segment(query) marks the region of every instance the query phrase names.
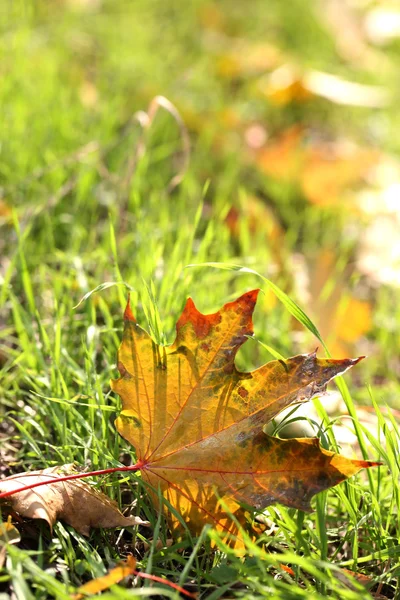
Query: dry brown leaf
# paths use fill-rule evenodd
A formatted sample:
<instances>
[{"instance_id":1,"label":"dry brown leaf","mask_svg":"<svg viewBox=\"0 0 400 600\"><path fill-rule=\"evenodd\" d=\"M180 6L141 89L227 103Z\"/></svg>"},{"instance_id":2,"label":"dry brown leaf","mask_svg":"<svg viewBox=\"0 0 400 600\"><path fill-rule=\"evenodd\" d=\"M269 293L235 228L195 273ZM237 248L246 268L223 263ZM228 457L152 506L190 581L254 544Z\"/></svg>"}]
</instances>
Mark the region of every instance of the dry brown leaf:
<instances>
[{"instance_id":1,"label":"dry brown leaf","mask_svg":"<svg viewBox=\"0 0 400 600\"><path fill-rule=\"evenodd\" d=\"M87 483L80 480L76 480L61 482L55 482L60 476L75 473L74 465L70 464L62 467L57 466L39 471L8 477L0 482L0 494L41 482L48 481L49 485L43 485L35 489L22 491L8 497L6 501L10 503L14 511L25 517L43 519L52 527L58 518L63 520L83 535L89 535L91 527L99 528L126 527L148 523L135 516L126 517L120 512L116 503Z\"/></svg>"}]
</instances>

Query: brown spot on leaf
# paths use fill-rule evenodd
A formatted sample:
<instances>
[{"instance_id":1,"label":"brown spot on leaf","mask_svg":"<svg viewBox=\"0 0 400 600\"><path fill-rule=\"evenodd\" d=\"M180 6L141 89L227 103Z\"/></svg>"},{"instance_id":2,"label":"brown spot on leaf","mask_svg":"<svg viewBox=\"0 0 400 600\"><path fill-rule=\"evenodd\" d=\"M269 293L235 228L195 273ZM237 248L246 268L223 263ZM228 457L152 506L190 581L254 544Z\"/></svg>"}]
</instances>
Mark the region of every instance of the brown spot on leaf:
<instances>
[{"instance_id":1,"label":"brown spot on leaf","mask_svg":"<svg viewBox=\"0 0 400 600\"><path fill-rule=\"evenodd\" d=\"M249 392L245 388L241 386L238 390L239 395L243 398L245 398L247 397Z\"/></svg>"}]
</instances>

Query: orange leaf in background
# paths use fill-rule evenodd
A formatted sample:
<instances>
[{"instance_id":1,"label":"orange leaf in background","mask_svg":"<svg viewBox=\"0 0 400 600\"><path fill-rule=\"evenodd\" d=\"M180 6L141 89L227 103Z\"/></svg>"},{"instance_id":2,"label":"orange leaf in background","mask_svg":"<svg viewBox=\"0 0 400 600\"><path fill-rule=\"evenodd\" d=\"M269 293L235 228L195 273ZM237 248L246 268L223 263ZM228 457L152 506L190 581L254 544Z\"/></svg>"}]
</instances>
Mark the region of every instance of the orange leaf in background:
<instances>
[{"instance_id":1,"label":"orange leaf in background","mask_svg":"<svg viewBox=\"0 0 400 600\"><path fill-rule=\"evenodd\" d=\"M12 220L12 212L11 208L6 202L4 199L0 198L0 224L13 221Z\"/></svg>"},{"instance_id":2,"label":"orange leaf in background","mask_svg":"<svg viewBox=\"0 0 400 600\"><path fill-rule=\"evenodd\" d=\"M261 170L276 179L298 185L309 202L322 206L331 206L346 202L346 210L351 206L348 201L351 188L360 187L372 168L379 163L380 156L379 152L372 148L362 148L345 141L332 143L308 138L307 133L299 126L294 126L283 132L276 140L270 142L262 149L255 153L256 161ZM354 210L359 212L356 196L354 197Z\"/></svg>"},{"instance_id":3,"label":"orange leaf in background","mask_svg":"<svg viewBox=\"0 0 400 600\"><path fill-rule=\"evenodd\" d=\"M304 194L310 202L324 206L334 205L348 198L350 187L355 186L360 186L363 178L379 159L379 153L373 149L367 148L360 148L352 144L343 144L337 143L332 145L326 144L315 145L307 151L304 167L300 177L301 186ZM355 201L353 209L358 210Z\"/></svg>"},{"instance_id":4,"label":"orange leaf in background","mask_svg":"<svg viewBox=\"0 0 400 600\"><path fill-rule=\"evenodd\" d=\"M156 490L160 488L165 497L181 515L193 532L198 533L205 523L210 523L224 534L237 533L237 526L225 511L224 506L243 523L244 517L241 504L261 509L275 502L309 511L312 495L335 485L364 468L377 464L361 460L352 460L320 448L317 439L283 440L265 435L262 427L284 408L294 403L302 402L325 391L327 382L357 363L361 359L317 359L315 353L296 356L283 361L273 361L251 372L239 372L235 366L235 355L249 335L253 334L252 316L258 293L256 289L245 294L213 314L202 315L189 298L177 324L175 342L169 346L158 346L136 322L128 304L125 314L124 337L117 356L120 379L112 381L112 389L122 397L122 410L116 422L118 432L135 446L142 477ZM177 526L176 519L172 518L173 529Z\"/></svg>"},{"instance_id":5,"label":"orange leaf in background","mask_svg":"<svg viewBox=\"0 0 400 600\"><path fill-rule=\"evenodd\" d=\"M285 181L291 181L297 178L302 169L304 161L304 150L302 146L304 136L304 132L301 126L295 125L282 132L280 136L266 145L262 150L256 154L256 161L259 166L264 172L273 177Z\"/></svg>"}]
</instances>

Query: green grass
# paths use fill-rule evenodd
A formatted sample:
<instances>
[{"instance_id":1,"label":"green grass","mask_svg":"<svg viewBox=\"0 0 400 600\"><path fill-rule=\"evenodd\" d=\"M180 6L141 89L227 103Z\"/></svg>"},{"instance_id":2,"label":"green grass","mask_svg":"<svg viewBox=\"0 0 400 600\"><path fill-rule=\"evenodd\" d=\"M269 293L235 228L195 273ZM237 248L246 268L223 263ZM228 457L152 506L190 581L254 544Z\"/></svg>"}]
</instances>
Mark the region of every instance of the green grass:
<instances>
[{"instance_id":1,"label":"green grass","mask_svg":"<svg viewBox=\"0 0 400 600\"><path fill-rule=\"evenodd\" d=\"M335 246L338 268L327 284L326 295L335 289L336 278L353 259L361 226L351 214L309 205L299 190L262 176L243 150L243 138L220 117L229 106L245 124L262 121L272 133L299 122L336 136L346 133L364 144L383 120L379 146L398 154L400 147L395 131L399 117L394 105L382 112L336 106L317 100L311 105L274 106L256 95L254 78L247 74L235 81L223 79L217 71L218 60L232 49L232 38L254 43L269 41L303 65L333 72L357 81L393 86L394 74L383 71L371 74L346 64L337 54L334 41L317 15L314 3L270 1L248 3L246 15L238 2L222 0L218 27L207 26L217 5L200 0L184 3L150 0L146 4L120 0L86 3L21 1L0 6L0 53L1 57L0 196L7 210L0 212L0 367L0 434L2 475L73 462L97 470L134 460L133 449L118 436L113 423L120 400L110 392L109 380L116 375L116 352L122 336L122 316L129 289L135 316L160 344L173 342L175 323L189 294L202 312L212 312L253 286L266 292L255 312L256 343L249 341L238 355L238 367L250 370L279 355L288 356L313 350L317 336L323 354L324 340L319 336L315 317L293 283L297 275L290 256L296 252L312 262L322 249ZM315 498L315 512L307 514L278 505L264 511L272 532L248 543L245 556L223 545L214 531L206 530L198 540L188 533L170 546L166 521L152 505L139 477L114 475L92 482L126 509L151 521L151 529L94 531L87 539L59 521L52 532L44 523L21 521L21 544L9 547L0 575L0 600L13 596L19 600L65 598L85 581L103 574L128 553L135 554L140 571L164 577L209 600L221 598L372 598L371 593L353 580L348 587L341 566L370 577L372 590L400 599L399 428L395 410L400 408L397 358L400 335L399 309L393 305L394 291L385 285L375 289L356 272L347 283L373 302L373 322L367 338L352 346L356 356L372 347L372 355L338 384L351 418L343 421L356 433L361 454L384 463ZM157 93L166 96L179 110L192 136L191 161L183 182L170 192L167 186L182 164L180 128L173 116L161 109L145 134L132 114L146 108ZM285 231L279 239L279 266L273 241L244 214L236 234L228 228L226 218L232 205L239 210L255 192L265 199ZM179 597L171 588L136 579L104 593L103 598ZM337 445L322 397L315 402L322 424L318 433L325 448ZM377 418L373 430L358 420L358 405L371 405ZM131 172L139 141L145 142L145 151ZM387 52L391 61L399 57L396 43ZM289 565L296 577L287 574L280 565Z\"/></svg>"}]
</instances>

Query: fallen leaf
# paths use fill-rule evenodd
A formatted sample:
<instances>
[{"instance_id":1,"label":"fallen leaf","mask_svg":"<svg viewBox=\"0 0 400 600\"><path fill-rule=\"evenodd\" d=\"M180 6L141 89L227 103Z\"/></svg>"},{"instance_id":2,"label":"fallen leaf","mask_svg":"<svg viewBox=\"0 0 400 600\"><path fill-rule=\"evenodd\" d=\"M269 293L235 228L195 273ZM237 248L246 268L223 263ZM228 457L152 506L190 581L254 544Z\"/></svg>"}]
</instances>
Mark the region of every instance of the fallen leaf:
<instances>
[{"instance_id":1,"label":"fallen leaf","mask_svg":"<svg viewBox=\"0 0 400 600\"><path fill-rule=\"evenodd\" d=\"M153 489L154 501L158 500L158 487L194 533L198 533L206 522L212 524L226 536L238 531L237 525L227 513L226 508L242 523L245 519L242 504L260 509L276 502L304 510L311 510L310 501L313 495L337 484L360 470L378 464L366 461L349 459L320 448L318 439L283 440L265 435L263 426L289 404L302 402L324 392L328 381L357 363L360 359L317 359L315 353L271 362L251 372L239 372L235 366L235 354L253 332L252 316L259 290L254 290L245 294L213 314L202 315L189 298L177 324L175 342L169 346L158 346L136 322L128 302L124 315L125 329L118 355L118 366L121 377L111 382L113 390L122 397L122 410L116 422L117 429L136 449L138 465L143 478ZM178 526L176 518L171 515L172 529Z\"/></svg>"},{"instance_id":2,"label":"fallen leaf","mask_svg":"<svg viewBox=\"0 0 400 600\"><path fill-rule=\"evenodd\" d=\"M353 579L367 589L370 589L374 583L373 578L369 576L349 570L343 567L342 569L334 572L337 579L347 587L353 590L357 591L358 589L352 583Z\"/></svg>"},{"instance_id":3,"label":"fallen leaf","mask_svg":"<svg viewBox=\"0 0 400 600\"><path fill-rule=\"evenodd\" d=\"M298 125L294 125L281 133L278 137L272 140L256 154L256 161L260 168L266 173L277 179L290 182L298 178L304 163L304 149L303 147L305 134L303 128Z\"/></svg>"},{"instance_id":4,"label":"fallen leaf","mask_svg":"<svg viewBox=\"0 0 400 600\"><path fill-rule=\"evenodd\" d=\"M116 503L87 483L79 479L57 483L57 478L75 472L74 465L70 464L62 467L53 467L42 470L12 476L0 481L0 494L41 482L48 481L49 485L43 485L35 489L18 492L6 498L14 511L25 517L44 519L52 527L58 518L63 520L84 535L88 535L91 527L99 528L124 527L147 523L136 517L125 517L119 510Z\"/></svg>"},{"instance_id":5,"label":"fallen leaf","mask_svg":"<svg viewBox=\"0 0 400 600\"><path fill-rule=\"evenodd\" d=\"M106 575L94 579L88 582L79 588L77 594L72 595L71 600L80 600L85 597L96 594L107 589L113 585L119 582L127 576L132 575L149 580L156 583L160 583L176 591L180 594L195 600L198 595L189 592L175 583L161 577L148 573L136 571L136 560L132 555L128 555L126 561L121 561L119 565L110 571Z\"/></svg>"},{"instance_id":6,"label":"fallen leaf","mask_svg":"<svg viewBox=\"0 0 400 600\"><path fill-rule=\"evenodd\" d=\"M372 323L372 306L368 301L355 297L353 290L349 289L349 282L353 276L354 266L350 264L341 267L337 252L331 248L326 248L320 250L315 258L306 262L302 255L296 255L292 257L294 278L294 285L297 297L301 297L307 304L310 315L316 324L331 353L336 354L351 352L355 343L370 330ZM298 322L295 327L299 328Z\"/></svg>"},{"instance_id":7,"label":"fallen leaf","mask_svg":"<svg viewBox=\"0 0 400 600\"><path fill-rule=\"evenodd\" d=\"M299 126L292 126L275 139L270 141L265 147L254 153L256 163L263 172L275 179L299 186L308 201L319 206L329 206L344 205L347 211L352 208L357 214L360 210L355 193L351 201L351 190L365 185L365 180L379 160L380 154L376 149L360 147L346 140L332 142L322 141L309 136L307 131Z\"/></svg>"},{"instance_id":8,"label":"fallen leaf","mask_svg":"<svg viewBox=\"0 0 400 600\"><path fill-rule=\"evenodd\" d=\"M216 59L216 70L219 77L230 80L250 78L262 74L275 68L282 60L281 54L277 48L267 43L257 44L249 44L247 40L238 40L233 44L229 39L229 45L226 51L218 55Z\"/></svg>"},{"instance_id":9,"label":"fallen leaf","mask_svg":"<svg viewBox=\"0 0 400 600\"><path fill-rule=\"evenodd\" d=\"M375 108L386 106L390 98L388 91L382 87L362 84L345 80L335 75L315 70L304 71L290 63L282 65L267 76L263 77L259 84L260 89L270 101L276 104L283 105L293 102L303 102L316 97L323 98L337 104L344 105Z\"/></svg>"},{"instance_id":10,"label":"fallen leaf","mask_svg":"<svg viewBox=\"0 0 400 600\"><path fill-rule=\"evenodd\" d=\"M310 99L314 95L304 84L303 78L300 70L294 66L289 64L285 64L280 66L271 73L261 79L259 83L259 90L273 103L279 105L285 105L293 101L302 102Z\"/></svg>"},{"instance_id":11,"label":"fallen leaf","mask_svg":"<svg viewBox=\"0 0 400 600\"><path fill-rule=\"evenodd\" d=\"M362 148L352 144L340 143L333 144L317 144L305 151L304 166L299 178L301 187L304 194L311 203L323 206L337 205L341 203L347 207L353 205L353 210L357 210L355 193L353 195L353 203L349 202L349 196L351 196L351 188L360 187L369 171L376 163L378 159L378 152L370 148Z\"/></svg>"},{"instance_id":12,"label":"fallen leaf","mask_svg":"<svg viewBox=\"0 0 400 600\"><path fill-rule=\"evenodd\" d=\"M121 561L119 565L112 569L105 575L92 580L79 587L78 592L71 597L71 600L80 600L89 595L93 595L105 590L115 584L120 582L126 577L135 573L136 565L136 559L130 554L125 561Z\"/></svg>"}]
</instances>

